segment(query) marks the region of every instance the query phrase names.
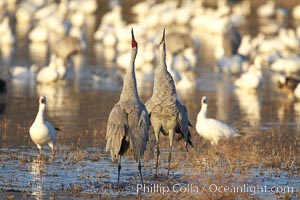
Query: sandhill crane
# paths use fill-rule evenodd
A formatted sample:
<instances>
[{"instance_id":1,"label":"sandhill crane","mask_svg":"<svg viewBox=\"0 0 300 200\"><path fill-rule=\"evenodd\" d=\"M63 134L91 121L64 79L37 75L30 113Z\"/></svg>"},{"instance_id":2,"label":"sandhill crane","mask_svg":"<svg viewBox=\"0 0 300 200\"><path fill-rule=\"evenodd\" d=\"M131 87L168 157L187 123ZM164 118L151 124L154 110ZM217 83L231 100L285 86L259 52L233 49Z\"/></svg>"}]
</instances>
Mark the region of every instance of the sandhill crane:
<instances>
[{"instance_id":1,"label":"sandhill crane","mask_svg":"<svg viewBox=\"0 0 300 200\"><path fill-rule=\"evenodd\" d=\"M197 116L197 118L196 129L199 135L210 141L212 145L217 145L219 140L225 137L225 138L236 137L241 136L239 132L236 128L225 123L212 118L208 118L207 115L208 102L208 98L209 97L205 96L201 98L201 109Z\"/></svg>"},{"instance_id":2,"label":"sandhill crane","mask_svg":"<svg viewBox=\"0 0 300 200\"><path fill-rule=\"evenodd\" d=\"M66 36L58 41L54 44L53 45L52 52L59 57L64 58L62 59L67 59L71 57L73 55L80 52L85 49L85 45L82 38L80 38L72 36Z\"/></svg>"},{"instance_id":3,"label":"sandhill crane","mask_svg":"<svg viewBox=\"0 0 300 200\"><path fill-rule=\"evenodd\" d=\"M141 171L141 165L140 160L144 153L148 140L148 134L150 123L148 113L145 106L141 102L138 95L136 79L135 74L135 59L137 54L138 48L137 42L134 37L133 28L131 32L132 36L132 43L131 58L130 62L129 67L124 78L123 89L121 93L119 102L115 104L109 115L107 126L106 139L107 141L106 146L106 150L110 151L112 162L118 156L118 182L119 184L121 165L121 158L127 151L132 150L135 159L138 163L138 167L142 183L143 185L143 179Z\"/></svg>"},{"instance_id":4,"label":"sandhill crane","mask_svg":"<svg viewBox=\"0 0 300 200\"><path fill-rule=\"evenodd\" d=\"M29 130L30 136L33 141L37 146L40 152L40 156L42 153L42 145L47 145L47 144L51 147L52 151L52 154L55 154L55 150L54 146L56 142L56 130L60 130L58 128L54 128L54 127L50 122L45 120L45 116L46 102L46 97L44 96L40 96L39 101L39 109L35 119Z\"/></svg>"},{"instance_id":5,"label":"sandhill crane","mask_svg":"<svg viewBox=\"0 0 300 200\"><path fill-rule=\"evenodd\" d=\"M241 36L237 29L233 26L232 22L228 21L228 22L224 24L224 26L222 30L222 45L224 52L225 55L229 57L233 56L233 55L237 54L239 46L240 46L241 42Z\"/></svg>"},{"instance_id":6,"label":"sandhill crane","mask_svg":"<svg viewBox=\"0 0 300 200\"><path fill-rule=\"evenodd\" d=\"M157 177L159 154L160 154L159 147L159 134L161 133L164 135L169 136L170 150L168 160L168 173L169 175L170 167L171 155L173 143L174 138L176 133L180 136L176 138L179 140L183 139L185 142L185 146L192 145L191 137L188 126L190 125L188 118L187 109L177 98L176 90L173 78L167 69L166 60L165 28L164 30L162 40L160 43L159 47L160 63L155 72L154 82L153 93L150 99L145 104L150 117L151 124L154 130L155 135L156 139L157 151L156 174Z\"/></svg>"},{"instance_id":7,"label":"sandhill crane","mask_svg":"<svg viewBox=\"0 0 300 200\"><path fill-rule=\"evenodd\" d=\"M178 32L172 31L174 32L169 33L166 38L166 42L168 46L168 51L172 53L173 54L177 54L182 53L185 49L190 48L194 50L197 49L199 44L196 43L199 41L195 42L194 39L190 33L184 32ZM178 42L173 42L176 41Z\"/></svg>"},{"instance_id":8,"label":"sandhill crane","mask_svg":"<svg viewBox=\"0 0 300 200\"><path fill-rule=\"evenodd\" d=\"M241 43L241 36L237 29L234 27L231 21L227 21L224 25L222 31L222 42L220 47L217 47L215 51L217 60L217 65L220 71L225 73L234 74L240 73L242 70L242 65L245 61L245 57L241 56L238 52L239 47Z\"/></svg>"}]
</instances>

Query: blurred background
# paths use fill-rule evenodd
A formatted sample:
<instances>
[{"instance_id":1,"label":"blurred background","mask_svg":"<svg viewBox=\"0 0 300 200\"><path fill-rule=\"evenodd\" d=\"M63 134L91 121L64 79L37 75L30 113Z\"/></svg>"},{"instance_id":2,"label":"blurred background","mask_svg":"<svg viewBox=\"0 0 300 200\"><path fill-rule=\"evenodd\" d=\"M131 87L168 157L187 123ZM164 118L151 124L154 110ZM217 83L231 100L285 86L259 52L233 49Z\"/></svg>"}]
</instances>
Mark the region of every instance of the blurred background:
<instances>
[{"instance_id":1,"label":"blurred background","mask_svg":"<svg viewBox=\"0 0 300 200\"><path fill-rule=\"evenodd\" d=\"M166 28L167 58L168 69L174 78L179 99L186 105L191 123L195 125L200 106L201 97L205 95L210 97L208 115L231 124L243 131L247 136L230 146L236 150L223 148L226 161L232 159L231 155L235 152L246 152L237 162L233 159L232 163L245 163L242 178L249 176L259 183L267 182L271 185L283 182L287 184L291 183L299 187L299 177L300 61L300 0L159 0L0 0L0 137L1 169L6 170L7 174L0 174L3 184L10 184L12 180L17 185L8 188L22 188L32 177L23 176L37 152L27 132L38 110L38 97L44 94L47 98L47 118L62 130L58 135L58 160L54 163L46 162L48 169L54 170L53 166L60 166L70 152L77 155L79 150L86 152L83 162L87 161L88 173L95 177L95 166L106 175L105 180L113 183L116 179L116 167L108 162L108 155L103 152L108 114L113 106L118 100L122 88L123 78L129 63L131 46L131 28L133 28L138 45L138 53L136 61L136 74L140 97L144 103L152 94L153 78L158 59L157 46L161 40L164 27ZM210 145L191 128L192 136L195 147L191 160L190 173L198 168L205 160L217 157ZM73 175L82 165L75 163L70 173L66 167L57 172L61 181L66 185L77 180ZM180 156L175 158L179 163L185 161L185 149L178 145L175 149ZM258 176L263 168L280 174L279 179L271 178L269 172ZM290 167L283 167L282 162L274 159L275 158L290 158ZM179 180L186 175L185 171L175 167L178 171L175 179ZM43 183L46 191L51 191L51 177ZM146 162L146 173L151 174L151 155ZM164 152L168 142L162 141L162 155L164 164ZM132 172L127 172L124 179L132 181ZM25 164L15 170L19 163L13 160L22 160ZM108 173L107 166L115 167ZM96 156L97 161L103 158L102 162L93 162ZM262 168L252 168L253 164ZM16 157L9 157L10 153ZM83 178L83 182L90 178Z\"/></svg>"}]
</instances>

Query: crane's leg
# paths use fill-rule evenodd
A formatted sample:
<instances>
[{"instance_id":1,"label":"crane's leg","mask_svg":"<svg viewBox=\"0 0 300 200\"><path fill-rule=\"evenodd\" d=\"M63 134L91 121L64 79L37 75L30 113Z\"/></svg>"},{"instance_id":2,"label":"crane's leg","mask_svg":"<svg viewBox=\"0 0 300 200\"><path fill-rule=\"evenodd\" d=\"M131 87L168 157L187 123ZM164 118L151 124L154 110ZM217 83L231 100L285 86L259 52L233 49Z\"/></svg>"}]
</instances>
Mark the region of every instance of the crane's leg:
<instances>
[{"instance_id":1,"label":"crane's leg","mask_svg":"<svg viewBox=\"0 0 300 200\"><path fill-rule=\"evenodd\" d=\"M155 175L157 178L158 172L158 165L160 152L159 148L159 144L157 142L157 153L156 166L156 170Z\"/></svg>"},{"instance_id":2,"label":"crane's leg","mask_svg":"<svg viewBox=\"0 0 300 200\"><path fill-rule=\"evenodd\" d=\"M161 131L155 131L156 142L157 150L157 155L156 164L156 168L155 177L157 177L158 173L158 165L160 152L159 147L159 132Z\"/></svg>"},{"instance_id":3,"label":"crane's leg","mask_svg":"<svg viewBox=\"0 0 300 200\"><path fill-rule=\"evenodd\" d=\"M144 185L143 178L141 170L141 165L140 160L139 158L138 165L138 169L140 174L142 185Z\"/></svg>"},{"instance_id":4,"label":"crane's leg","mask_svg":"<svg viewBox=\"0 0 300 200\"><path fill-rule=\"evenodd\" d=\"M118 185L119 183L120 176L121 166L121 155L119 155L118 160Z\"/></svg>"},{"instance_id":5,"label":"crane's leg","mask_svg":"<svg viewBox=\"0 0 300 200\"><path fill-rule=\"evenodd\" d=\"M167 174L169 175L170 168L171 156L173 143L175 134L174 130L169 130L169 134L170 146L170 150L168 160L168 170Z\"/></svg>"}]
</instances>

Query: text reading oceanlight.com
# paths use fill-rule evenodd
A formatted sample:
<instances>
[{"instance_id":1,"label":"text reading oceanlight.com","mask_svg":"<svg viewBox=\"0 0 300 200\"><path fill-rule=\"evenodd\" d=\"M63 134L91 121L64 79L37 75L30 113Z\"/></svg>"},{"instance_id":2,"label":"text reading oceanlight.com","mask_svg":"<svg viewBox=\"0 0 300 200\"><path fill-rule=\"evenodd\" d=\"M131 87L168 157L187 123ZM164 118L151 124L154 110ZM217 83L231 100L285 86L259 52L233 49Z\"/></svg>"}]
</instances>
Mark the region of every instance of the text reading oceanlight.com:
<instances>
[{"instance_id":1,"label":"text reading oceanlight.com","mask_svg":"<svg viewBox=\"0 0 300 200\"><path fill-rule=\"evenodd\" d=\"M257 185L243 184L236 186L231 185L229 186L213 184L207 185L180 184L179 183L171 186L164 185L160 184L137 184L136 189L137 193L158 193L165 194L173 192L187 193L191 193L195 194L198 193L200 194L207 190L212 193L246 193L252 195L254 195L260 193L292 193L296 192L294 187L288 186L275 186Z\"/></svg>"}]
</instances>

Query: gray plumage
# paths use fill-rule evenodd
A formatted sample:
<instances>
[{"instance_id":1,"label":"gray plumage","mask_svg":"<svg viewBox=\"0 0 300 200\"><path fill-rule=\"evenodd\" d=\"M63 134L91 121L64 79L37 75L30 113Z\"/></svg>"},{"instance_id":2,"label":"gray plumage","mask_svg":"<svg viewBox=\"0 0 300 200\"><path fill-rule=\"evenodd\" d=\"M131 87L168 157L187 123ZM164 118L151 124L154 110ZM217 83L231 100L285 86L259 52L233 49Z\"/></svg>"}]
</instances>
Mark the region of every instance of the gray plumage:
<instances>
[{"instance_id":1,"label":"gray plumage","mask_svg":"<svg viewBox=\"0 0 300 200\"><path fill-rule=\"evenodd\" d=\"M222 44L224 51L224 55L230 57L236 54L237 54L239 46L240 46L241 42L241 36L237 29L233 26L233 25L230 21L226 23L225 24L222 31Z\"/></svg>"},{"instance_id":2,"label":"gray plumage","mask_svg":"<svg viewBox=\"0 0 300 200\"><path fill-rule=\"evenodd\" d=\"M85 47L85 46L83 43L82 39L80 39L76 37L70 36L66 36L58 41L54 44L53 45L52 52L59 57L64 59L68 59L69 58L77 53L81 52Z\"/></svg>"},{"instance_id":3,"label":"gray plumage","mask_svg":"<svg viewBox=\"0 0 300 200\"><path fill-rule=\"evenodd\" d=\"M184 50L188 48L197 49L197 46L196 46L194 41L193 38L190 33L180 32L172 32L166 35L166 43L168 47L168 51L174 54L182 53Z\"/></svg>"},{"instance_id":4,"label":"gray plumage","mask_svg":"<svg viewBox=\"0 0 300 200\"><path fill-rule=\"evenodd\" d=\"M157 144L157 153L156 176L157 174L158 163L159 153L159 134L161 133L166 136L169 135L170 144L169 163L168 174L170 167L171 154L174 138L176 133L178 137L176 138L179 140L183 139L185 142L185 146L192 145L191 137L188 126L190 125L188 120L188 116L186 108L177 98L176 90L172 75L168 72L166 62L165 30L164 29L163 38L159 46L160 63L155 72L154 84L153 93L150 99L145 104L150 117L151 124L154 130L155 135Z\"/></svg>"},{"instance_id":5,"label":"gray plumage","mask_svg":"<svg viewBox=\"0 0 300 200\"><path fill-rule=\"evenodd\" d=\"M139 170L142 182L143 183L140 160L144 153L148 140L148 134L150 123L148 113L145 106L141 102L138 95L135 73L135 66L134 64L137 53L137 44L134 38L133 31L132 32L132 48L130 64L128 69L124 78L123 89L120 98L119 102L114 106L109 115L107 126L106 139L107 141L106 146L106 150L110 151L112 160L118 157L118 183L119 179L121 167L121 156L131 149L134 155L134 159L138 162L139 166Z\"/></svg>"}]
</instances>

